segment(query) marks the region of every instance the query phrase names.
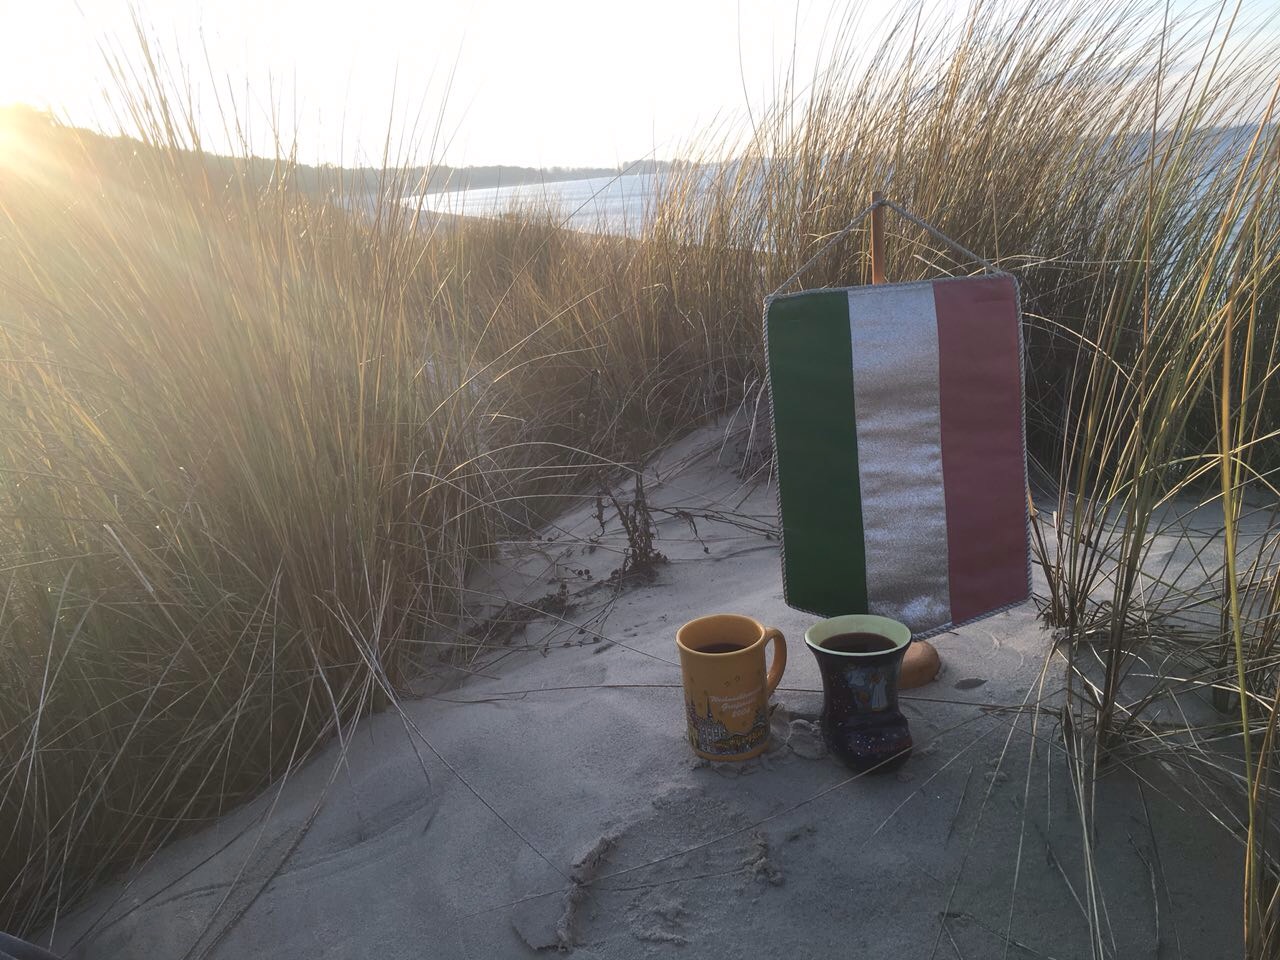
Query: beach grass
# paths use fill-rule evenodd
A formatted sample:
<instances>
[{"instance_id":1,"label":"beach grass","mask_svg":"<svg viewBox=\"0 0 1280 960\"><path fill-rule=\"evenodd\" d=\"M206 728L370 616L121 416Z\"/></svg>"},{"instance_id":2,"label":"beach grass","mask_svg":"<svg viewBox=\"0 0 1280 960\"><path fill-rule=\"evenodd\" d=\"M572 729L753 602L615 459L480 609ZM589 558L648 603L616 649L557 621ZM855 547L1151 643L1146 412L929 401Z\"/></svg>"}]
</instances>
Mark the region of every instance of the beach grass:
<instances>
[{"instance_id":1,"label":"beach grass","mask_svg":"<svg viewBox=\"0 0 1280 960\"><path fill-rule=\"evenodd\" d=\"M1280 224L1274 45L1230 5L1173 16L1159 4L979 4L959 23L910 10L869 46L856 21L831 25L829 65L815 77L782 76L772 111L698 141L660 186L652 221L631 238L574 233L541 214L445 222L409 203L411 158L388 156L378 191L356 193L338 172L325 190L300 187L288 148L271 164L207 164L195 115L144 40L138 72L119 69L118 111L142 145L108 152L96 137L25 114L9 118L0 165L0 571L0 821L15 826L0 852L0 929L38 930L88 890L277 780L447 654L466 657L478 642L464 631L468 573L504 539L523 537L675 435L763 396L760 302L860 212L876 188L1019 279L1026 318L1028 437L1039 510L1032 535L1050 587L1041 604L1071 665L1071 746L1091 773L1135 750L1198 751L1227 787L1249 852L1242 902L1249 955L1272 956L1279 926L1277 850L1267 828L1277 706L1277 518ZM980 269L917 226L890 217L890 280L903 281ZM1191 686L1225 707L1219 728L1155 729L1143 713L1166 690ZM867 279L866 231L858 228L826 252L800 280L809 287ZM1132 695L1130 677L1149 671L1159 651L1155 685Z\"/></svg>"}]
</instances>

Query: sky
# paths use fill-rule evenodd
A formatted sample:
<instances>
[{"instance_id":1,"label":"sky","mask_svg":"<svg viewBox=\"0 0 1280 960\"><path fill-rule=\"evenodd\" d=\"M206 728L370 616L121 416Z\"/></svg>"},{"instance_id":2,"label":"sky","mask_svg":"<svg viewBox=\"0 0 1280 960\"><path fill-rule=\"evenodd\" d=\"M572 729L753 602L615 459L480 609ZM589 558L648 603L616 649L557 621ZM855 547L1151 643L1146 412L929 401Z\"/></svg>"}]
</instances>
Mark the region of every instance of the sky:
<instances>
[{"instance_id":1,"label":"sky","mask_svg":"<svg viewBox=\"0 0 1280 960\"><path fill-rule=\"evenodd\" d=\"M812 76L841 17L858 18L853 35L873 49L876 29L904 4L898 0L315 0L0 0L0 105L18 102L49 109L72 123L115 132L118 128L102 92L113 87L103 51L113 51L136 63L138 50L131 9L159 48L182 61L210 150L229 147L217 121L230 97L250 130L253 152L272 154L272 118L295 138L303 162L378 163L388 130L395 141L421 144L413 160L465 165L612 166L649 156L668 158L717 123L739 125L770 100L777 78L793 63L800 78ZM1255 15L1270 16L1279 0L1243 0ZM947 17L963 9L964 0L929 0ZM1218 0L1169 0L1175 8L1214 6Z\"/></svg>"},{"instance_id":2,"label":"sky","mask_svg":"<svg viewBox=\"0 0 1280 960\"><path fill-rule=\"evenodd\" d=\"M740 119L767 101L776 76L792 62L811 73L831 21L847 8L840 0L518 0L142 0L138 14L164 51L180 51L201 104L211 102L212 76L235 93L261 136L274 102L297 133L301 159L346 162L377 156L389 127L398 132L417 119L426 142L440 120L435 160L462 164L612 165L646 156L671 157L681 144L718 121ZM113 129L101 92L111 84L102 48L137 53L129 0L0 0L0 104L19 102L51 110L74 123ZM893 0L863 2L861 17L880 21Z\"/></svg>"}]
</instances>

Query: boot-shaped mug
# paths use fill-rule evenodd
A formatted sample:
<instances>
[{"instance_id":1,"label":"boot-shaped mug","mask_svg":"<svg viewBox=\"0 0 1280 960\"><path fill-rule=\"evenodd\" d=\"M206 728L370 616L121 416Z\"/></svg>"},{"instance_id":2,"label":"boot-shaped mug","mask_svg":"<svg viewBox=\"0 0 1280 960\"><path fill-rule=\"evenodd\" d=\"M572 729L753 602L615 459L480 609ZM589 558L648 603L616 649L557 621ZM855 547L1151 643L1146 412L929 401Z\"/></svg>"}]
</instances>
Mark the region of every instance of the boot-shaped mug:
<instances>
[{"instance_id":1,"label":"boot-shaped mug","mask_svg":"<svg viewBox=\"0 0 1280 960\"><path fill-rule=\"evenodd\" d=\"M896 620L872 615L849 615L822 620L808 629L804 640L817 659L825 691L820 727L827 749L856 772L884 772L900 766L910 754L912 742L906 719L898 709L898 680L903 657L912 639L909 628Z\"/></svg>"}]
</instances>

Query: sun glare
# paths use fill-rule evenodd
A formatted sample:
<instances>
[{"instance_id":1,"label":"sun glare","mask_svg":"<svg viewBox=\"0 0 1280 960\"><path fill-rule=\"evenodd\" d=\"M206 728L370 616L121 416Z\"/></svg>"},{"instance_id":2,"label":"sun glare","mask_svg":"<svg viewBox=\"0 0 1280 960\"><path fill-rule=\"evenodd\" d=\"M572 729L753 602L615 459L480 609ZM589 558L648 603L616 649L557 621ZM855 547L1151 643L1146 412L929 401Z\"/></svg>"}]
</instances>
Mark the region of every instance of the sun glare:
<instances>
[{"instance_id":1,"label":"sun glare","mask_svg":"<svg viewBox=\"0 0 1280 960\"><path fill-rule=\"evenodd\" d=\"M17 152L21 137L16 125L12 122L8 111L0 109L0 166L8 167L12 166L13 158Z\"/></svg>"},{"instance_id":2,"label":"sun glare","mask_svg":"<svg viewBox=\"0 0 1280 960\"><path fill-rule=\"evenodd\" d=\"M35 124L44 122L44 118L34 109L20 105L0 107L0 168L13 170L28 161L32 152Z\"/></svg>"}]
</instances>

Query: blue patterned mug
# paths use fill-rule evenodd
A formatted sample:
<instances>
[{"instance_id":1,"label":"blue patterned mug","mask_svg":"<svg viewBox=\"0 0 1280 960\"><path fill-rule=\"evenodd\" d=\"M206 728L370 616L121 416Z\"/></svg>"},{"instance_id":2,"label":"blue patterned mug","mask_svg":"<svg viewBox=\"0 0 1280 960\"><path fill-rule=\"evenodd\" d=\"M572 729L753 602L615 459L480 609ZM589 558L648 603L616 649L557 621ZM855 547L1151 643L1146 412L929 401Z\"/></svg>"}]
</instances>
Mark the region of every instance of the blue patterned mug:
<instances>
[{"instance_id":1,"label":"blue patterned mug","mask_svg":"<svg viewBox=\"0 0 1280 960\"><path fill-rule=\"evenodd\" d=\"M903 656L912 639L909 628L896 620L872 615L847 615L819 621L806 631L805 640L817 660L823 681L824 701L819 726L828 749L852 769L861 772L884 772L898 767L911 753L912 741L906 719L898 709L898 681Z\"/></svg>"}]
</instances>

